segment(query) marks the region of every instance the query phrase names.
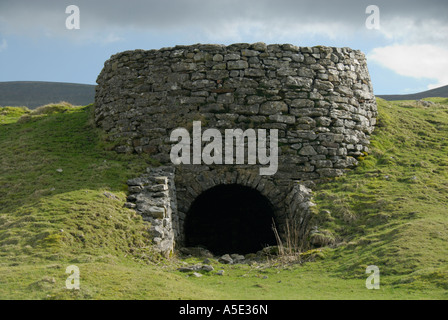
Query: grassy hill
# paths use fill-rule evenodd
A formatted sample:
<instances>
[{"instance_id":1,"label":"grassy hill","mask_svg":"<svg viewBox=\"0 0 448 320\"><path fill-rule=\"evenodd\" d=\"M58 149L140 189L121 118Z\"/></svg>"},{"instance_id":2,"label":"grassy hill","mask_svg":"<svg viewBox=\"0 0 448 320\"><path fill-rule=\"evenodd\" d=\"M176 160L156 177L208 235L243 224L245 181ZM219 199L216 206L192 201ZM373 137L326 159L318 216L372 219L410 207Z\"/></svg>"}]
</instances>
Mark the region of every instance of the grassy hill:
<instances>
[{"instance_id":1,"label":"grassy hill","mask_svg":"<svg viewBox=\"0 0 448 320\"><path fill-rule=\"evenodd\" d=\"M66 101L74 105L86 105L94 102L95 90L95 86L93 85L67 83L51 82L25 81L20 81L18 82L0 82L0 106L25 106L31 109L51 103L61 101Z\"/></svg>"},{"instance_id":2,"label":"grassy hill","mask_svg":"<svg viewBox=\"0 0 448 320\"><path fill-rule=\"evenodd\" d=\"M448 96L448 85L437 88L418 93L413 94L395 95L378 95L376 96L385 99L389 101L404 100L418 100L433 97L443 97L447 98Z\"/></svg>"},{"instance_id":3,"label":"grassy hill","mask_svg":"<svg viewBox=\"0 0 448 320\"><path fill-rule=\"evenodd\" d=\"M263 264L225 266L212 259L215 270L225 270L223 277L210 273L198 278L176 271L179 266L203 261L195 258L163 260L153 253L147 235L148 225L132 211L123 207L127 189L125 182L128 178L137 176L153 163L151 159L135 155L116 155L104 141L100 131L91 124L92 106L78 107L52 105L34 111L12 107L0 108L0 253L0 299L448 299L448 215L446 209L448 198L448 99L433 98L434 105L426 107L411 101L388 102L379 98L379 124L373 136L370 154L360 158L360 165L342 177L329 180L315 188L315 201L318 213L313 221L321 227L321 232L337 241L333 248L323 248L314 261L301 264L288 264L274 258ZM80 268L81 289L73 291L65 289L66 269L71 264ZM381 273L381 290L366 290L367 265L377 265Z\"/></svg>"}]
</instances>

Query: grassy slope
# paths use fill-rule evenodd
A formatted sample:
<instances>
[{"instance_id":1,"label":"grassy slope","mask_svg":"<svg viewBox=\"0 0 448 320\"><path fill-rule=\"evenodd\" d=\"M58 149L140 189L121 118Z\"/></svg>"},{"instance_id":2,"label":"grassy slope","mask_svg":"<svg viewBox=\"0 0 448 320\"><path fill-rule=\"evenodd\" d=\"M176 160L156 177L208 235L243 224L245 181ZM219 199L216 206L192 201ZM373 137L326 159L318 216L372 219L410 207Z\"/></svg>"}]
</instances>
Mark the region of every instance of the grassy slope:
<instances>
[{"instance_id":1,"label":"grassy slope","mask_svg":"<svg viewBox=\"0 0 448 320\"><path fill-rule=\"evenodd\" d=\"M338 261L336 269L341 272L362 270L368 265L373 264L378 266L384 275L396 275L395 284L409 283L410 287L428 286L428 280L440 288L448 290L448 216L447 212L448 194L448 99L428 99L445 104L427 108L408 101L390 103L379 99L379 125L373 136L371 154L363 160L358 168L350 172L345 176L320 186L315 196L320 209L328 208L333 214L320 222L332 230L337 231L341 238L343 246L334 252L333 260Z\"/></svg>"},{"instance_id":2,"label":"grassy slope","mask_svg":"<svg viewBox=\"0 0 448 320\"><path fill-rule=\"evenodd\" d=\"M52 114L29 115L17 122L20 116L30 112L24 109L0 109L0 263L0 298L53 299L79 298L84 299L219 299L329 299L448 298L448 280L448 217L445 209L448 198L447 150L448 116L447 100L438 99L445 104L424 108L405 102L388 103L379 99L380 124L373 137L371 154L361 161L360 166L343 177L329 181L319 186L315 192L315 201L322 213L316 217L317 222L337 239L341 245L336 249L327 249L323 260L299 266L283 268L256 266L225 266L213 261L215 268L225 268L225 276L205 275L200 278L189 277L176 271L179 261L158 261L151 252L146 234L147 225L130 210L123 208L127 178L137 176L151 161L135 156L122 156L106 151L97 131L89 123L91 107L77 108L57 107ZM81 291L72 292L65 289L65 267L76 264L81 269ZM381 289L373 291L365 289L365 267L372 264L377 265L381 272ZM105 191L114 194L116 198L105 197Z\"/></svg>"}]
</instances>

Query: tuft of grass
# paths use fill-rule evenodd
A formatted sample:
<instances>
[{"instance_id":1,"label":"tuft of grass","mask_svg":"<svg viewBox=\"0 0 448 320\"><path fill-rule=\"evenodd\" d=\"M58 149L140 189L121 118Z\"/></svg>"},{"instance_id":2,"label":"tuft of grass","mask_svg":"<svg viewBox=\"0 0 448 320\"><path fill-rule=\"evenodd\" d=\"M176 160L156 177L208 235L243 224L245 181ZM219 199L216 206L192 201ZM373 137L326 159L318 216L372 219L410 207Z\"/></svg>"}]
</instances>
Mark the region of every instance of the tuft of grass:
<instances>
[{"instance_id":1,"label":"tuft of grass","mask_svg":"<svg viewBox=\"0 0 448 320\"><path fill-rule=\"evenodd\" d=\"M64 101L60 101L62 102L48 104L38 107L35 109L27 113L22 115L18 120L19 123L24 123L30 121L39 117L40 116L48 115L67 112L78 107L76 107L69 103Z\"/></svg>"},{"instance_id":2,"label":"tuft of grass","mask_svg":"<svg viewBox=\"0 0 448 320\"><path fill-rule=\"evenodd\" d=\"M5 107L0 107L0 125L3 124L15 123L16 122L23 116L30 113L32 111L25 107L11 107L7 106Z\"/></svg>"},{"instance_id":3,"label":"tuft of grass","mask_svg":"<svg viewBox=\"0 0 448 320\"><path fill-rule=\"evenodd\" d=\"M60 101L62 102L48 104L38 107L31 112L31 115L39 115L46 114L46 115L65 112L74 107L73 105L67 102L63 101Z\"/></svg>"}]
</instances>

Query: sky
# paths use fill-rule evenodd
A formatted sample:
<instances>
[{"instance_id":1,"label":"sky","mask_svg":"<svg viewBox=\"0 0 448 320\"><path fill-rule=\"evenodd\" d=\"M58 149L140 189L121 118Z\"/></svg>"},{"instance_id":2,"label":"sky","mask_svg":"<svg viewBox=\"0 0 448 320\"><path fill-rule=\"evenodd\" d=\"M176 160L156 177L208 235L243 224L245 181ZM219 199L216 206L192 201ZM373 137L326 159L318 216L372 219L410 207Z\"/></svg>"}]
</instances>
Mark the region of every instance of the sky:
<instances>
[{"instance_id":1,"label":"sky","mask_svg":"<svg viewBox=\"0 0 448 320\"><path fill-rule=\"evenodd\" d=\"M223 44L264 42L268 44L290 43L299 46L310 46L321 45L359 49L366 54L375 94L405 94L423 91L448 84L448 1L444 0L367 0L311 0L164 0L160 1L136 0L121 1L111 0L0 0L0 81L47 81L94 84L106 60L115 53L127 50L142 49L146 50L200 43L214 43ZM75 21L74 11L66 11L71 4L79 7L79 29L68 29ZM377 10L366 10L371 5L375 5Z\"/></svg>"}]
</instances>

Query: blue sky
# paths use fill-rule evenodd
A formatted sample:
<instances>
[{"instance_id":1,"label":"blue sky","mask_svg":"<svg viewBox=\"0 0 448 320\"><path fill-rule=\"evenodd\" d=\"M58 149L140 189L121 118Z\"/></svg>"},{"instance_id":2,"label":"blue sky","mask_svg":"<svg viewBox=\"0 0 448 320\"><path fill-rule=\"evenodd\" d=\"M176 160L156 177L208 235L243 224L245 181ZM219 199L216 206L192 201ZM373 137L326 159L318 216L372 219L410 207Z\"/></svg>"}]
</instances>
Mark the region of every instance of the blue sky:
<instances>
[{"instance_id":1,"label":"blue sky","mask_svg":"<svg viewBox=\"0 0 448 320\"><path fill-rule=\"evenodd\" d=\"M0 0L0 81L50 81L95 84L96 78L108 58L117 52L136 49L155 49L174 46L178 44L213 43L228 44L240 42L291 43L298 46L324 45L360 49L366 54L375 94L400 94L417 92L448 84L448 1L435 0L419 1L409 0L381 1L348 0L336 1L264 0L228 1L203 0L125 1L81 0L60 1L40 0ZM76 5L80 10L80 30L67 30L65 21L70 15L65 12L68 5ZM371 14L366 14L366 7L374 3L379 9L379 29L368 29L365 22Z\"/></svg>"}]
</instances>

